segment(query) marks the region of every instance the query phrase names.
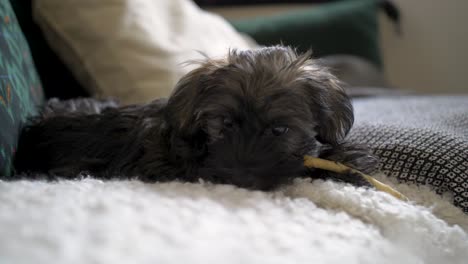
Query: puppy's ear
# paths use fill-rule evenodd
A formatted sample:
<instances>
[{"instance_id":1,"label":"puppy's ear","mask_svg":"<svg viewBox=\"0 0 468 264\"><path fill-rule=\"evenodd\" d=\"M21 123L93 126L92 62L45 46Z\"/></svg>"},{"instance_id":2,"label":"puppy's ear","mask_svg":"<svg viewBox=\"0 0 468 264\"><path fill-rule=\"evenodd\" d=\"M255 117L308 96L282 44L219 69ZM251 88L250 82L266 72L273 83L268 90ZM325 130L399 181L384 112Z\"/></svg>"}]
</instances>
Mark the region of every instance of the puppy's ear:
<instances>
[{"instance_id":1,"label":"puppy's ear","mask_svg":"<svg viewBox=\"0 0 468 264\"><path fill-rule=\"evenodd\" d=\"M303 91L305 96L315 117L318 122L318 139L324 143L335 145L342 141L348 133L354 122L353 108L350 99L342 87L340 81L334 76L324 67L319 65L314 61L309 59L304 61L302 68L305 74L303 78L307 82Z\"/></svg>"},{"instance_id":2,"label":"puppy's ear","mask_svg":"<svg viewBox=\"0 0 468 264\"><path fill-rule=\"evenodd\" d=\"M198 154L193 152L199 152L203 147L206 136L203 132L200 118L203 99L208 89L207 85L212 73L220 67L223 61L208 60L200 62L192 62L201 65L187 74L180 79L168 100L165 110L165 120L168 125L171 132L171 143L178 155L184 158Z\"/></svg>"},{"instance_id":3,"label":"puppy's ear","mask_svg":"<svg viewBox=\"0 0 468 264\"><path fill-rule=\"evenodd\" d=\"M190 63L195 63L200 65L199 67L182 77L177 84L169 98L166 108L166 120L173 129L190 133L192 129L191 129L196 123L196 119L200 113L197 113L197 108L199 108L200 101L207 89L207 81L215 70L219 68L219 64L220 62L212 60L207 60L200 62L195 61Z\"/></svg>"}]
</instances>

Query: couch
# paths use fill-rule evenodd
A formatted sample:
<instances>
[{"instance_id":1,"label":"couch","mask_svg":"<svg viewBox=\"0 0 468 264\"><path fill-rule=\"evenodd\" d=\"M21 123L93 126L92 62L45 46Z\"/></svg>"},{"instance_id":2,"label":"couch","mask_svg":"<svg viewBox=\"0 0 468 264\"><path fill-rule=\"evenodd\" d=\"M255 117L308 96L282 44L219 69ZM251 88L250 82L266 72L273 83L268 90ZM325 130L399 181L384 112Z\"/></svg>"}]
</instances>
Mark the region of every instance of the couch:
<instances>
[{"instance_id":1,"label":"couch","mask_svg":"<svg viewBox=\"0 0 468 264\"><path fill-rule=\"evenodd\" d=\"M348 137L352 141L369 145L381 159L379 179L395 187L409 197L410 202L403 202L374 190L358 188L341 183L303 180L272 193L249 191L226 185L215 185L204 182L192 184L178 182L147 184L135 181L102 181L89 178L56 182L15 180L15 170L11 166L19 131L28 119L38 113L45 99L55 97L63 99L94 95L56 48L47 34L33 21L31 1L3 0L0 4L1 33L0 40L0 119L2 126L0 138L0 260L18 263L121 263L136 262L140 263L221 262L230 263L249 262L340 263L344 260L353 263L392 263L396 262L407 263L461 263L467 258L468 236L468 96L439 96L408 94L390 87L379 72L383 64L379 55L376 26L376 1L364 0L341 1L321 6L317 9L253 20L229 21L234 28L247 34L261 45L284 43L308 49L307 39L316 45L319 56L349 83L348 91L356 96L353 102L356 115L355 125ZM314 32L325 37L305 38L302 32ZM344 40L350 45L337 45ZM327 44L327 40L334 42L335 46Z\"/></svg>"}]
</instances>

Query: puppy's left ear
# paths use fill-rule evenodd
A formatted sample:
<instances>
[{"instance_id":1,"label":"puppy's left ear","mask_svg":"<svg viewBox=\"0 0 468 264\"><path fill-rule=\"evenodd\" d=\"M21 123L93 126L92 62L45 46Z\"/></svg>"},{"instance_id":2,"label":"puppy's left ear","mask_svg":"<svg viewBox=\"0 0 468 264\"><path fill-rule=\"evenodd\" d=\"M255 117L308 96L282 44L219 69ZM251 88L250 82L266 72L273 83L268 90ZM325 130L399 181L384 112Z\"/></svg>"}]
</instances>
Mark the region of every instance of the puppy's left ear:
<instances>
[{"instance_id":1,"label":"puppy's left ear","mask_svg":"<svg viewBox=\"0 0 468 264\"><path fill-rule=\"evenodd\" d=\"M199 67L186 74L179 80L170 96L165 110L166 116L166 120L172 128L187 133L191 133L196 125L200 113L196 112L203 106L201 101L209 92L209 88L208 81L212 79L211 74L227 63L223 60L207 60L205 61L195 62Z\"/></svg>"},{"instance_id":2,"label":"puppy's left ear","mask_svg":"<svg viewBox=\"0 0 468 264\"><path fill-rule=\"evenodd\" d=\"M206 140L206 135L203 133L199 117L201 113L197 112L203 104L202 98L204 98L207 92L207 86L206 82L212 73L220 67L222 61L208 60L201 63L198 68L191 71L180 79L171 95L165 108L165 120L171 133L171 144L175 154L183 158L187 159L191 156L196 156L201 151Z\"/></svg>"},{"instance_id":3,"label":"puppy's left ear","mask_svg":"<svg viewBox=\"0 0 468 264\"><path fill-rule=\"evenodd\" d=\"M304 90L305 95L311 108L312 113L318 121L318 139L324 143L335 145L342 141L348 133L354 122L353 108L349 97L341 86L341 82L325 68L318 65L309 59L303 67L305 73L306 86Z\"/></svg>"}]
</instances>

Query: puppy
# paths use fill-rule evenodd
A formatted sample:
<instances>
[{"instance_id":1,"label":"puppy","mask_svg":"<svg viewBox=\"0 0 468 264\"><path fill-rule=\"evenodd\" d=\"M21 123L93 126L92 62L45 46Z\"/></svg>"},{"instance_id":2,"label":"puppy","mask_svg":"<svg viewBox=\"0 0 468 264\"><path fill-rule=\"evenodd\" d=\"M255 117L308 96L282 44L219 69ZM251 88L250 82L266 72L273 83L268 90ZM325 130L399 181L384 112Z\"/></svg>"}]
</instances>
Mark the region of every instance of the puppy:
<instances>
[{"instance_id":1,"label":"puppy","mask_svg":"<svg viewBox=\"0 0 468 264\"><path fill-rule=\"evenodd\" d=\"M367 173L376 169L377 159L364 148L347 143L344 140L353 123L353 109L349 98L341 87L339 81L315 60L310 59L310 52L299 57L291 48L276 46L245 51L230 51L225 59L209 59L199 62L199 67L181 78L169 99L160 99L141 105L119 106L115 102L83 99L62 102L55 100L50 101L40 116L22 131L15 160L15 167L19 177L34 177L32 172L67 178L74 178L81 173L88 173L94 177L106 179L115 178L136 178L149 182L178 180L194 182L201 178L210 182L230 184L250 189L269 190L289 182L296 177L328 178L350 182L356 185L366 185L366 181L356 175L340 175L318 170L304 169L303 158L305 154L341 162Z\"/></svg>"}]
</instances>

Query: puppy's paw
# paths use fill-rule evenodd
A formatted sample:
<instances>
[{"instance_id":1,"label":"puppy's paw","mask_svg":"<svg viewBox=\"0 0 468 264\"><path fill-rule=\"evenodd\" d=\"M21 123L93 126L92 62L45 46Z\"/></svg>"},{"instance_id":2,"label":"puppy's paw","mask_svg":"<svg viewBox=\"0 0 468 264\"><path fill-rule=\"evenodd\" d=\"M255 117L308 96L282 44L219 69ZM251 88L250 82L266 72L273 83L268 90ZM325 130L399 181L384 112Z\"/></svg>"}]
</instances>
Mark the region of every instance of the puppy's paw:
<instances>
[{"instance_id":1,"label":"puppy's paw","mask_svg":"<svg viewBox=\"0 0 468 264\"><path fill-rule=\"evenodd\" d=\"M372 187L372 185L365 179L359 174L354 172L341 173L337 173L319 169L309 169L307 172L307 176L313 179L331 180L334 181L340 182L349 183L355 186L364 187Z\"/></svg>"},{"instance_id":2,"label":"puppy's paw","mask_svg":"<svg viewBox=\"0 0 468 264\"><path fill-rule=\"evenodd\" d=\"M342 143L335 146L327 145L323 147L319 154L319 158L338 162L366 174L371 174L377 171L379 161L377 157L373 155L369 149L361 145L354 145L350 143ZM312 170L308 173L312 178L327 179L349 183L358 186L373 186L366 180L360 174L350 171L346 173L338 173L322 170Z\"/></svg>"}]
</instances>

